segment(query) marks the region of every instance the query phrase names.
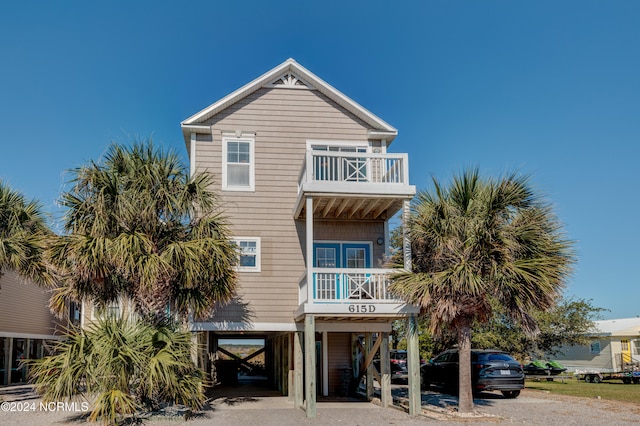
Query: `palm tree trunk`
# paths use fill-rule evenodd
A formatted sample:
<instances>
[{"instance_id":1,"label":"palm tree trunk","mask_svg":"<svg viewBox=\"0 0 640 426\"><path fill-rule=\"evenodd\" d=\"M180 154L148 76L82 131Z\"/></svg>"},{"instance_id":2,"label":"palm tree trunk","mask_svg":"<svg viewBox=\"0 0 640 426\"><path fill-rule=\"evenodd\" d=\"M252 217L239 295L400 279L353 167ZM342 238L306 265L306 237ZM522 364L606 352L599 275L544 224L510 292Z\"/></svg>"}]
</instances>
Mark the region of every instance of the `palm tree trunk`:
<instances>
[{"instance_id":1,"label":"palm tree trunk","mask_svg":"<svg viewBox=\"0 0 640 426\"><path fill-rule=\"evenodd\" d=\"M473 397L471 375L471 320L467 317L462 317L457 322L456 327L458 335L459 369L459 412L464 413L472 412L474 407L473 402Z\"/></svg>"},{"instance_id":2,"label":"palm tree trunk","mask_svg":"<svg viewBox=\"0 0 640 426\"><path fill-rule=\"evenodd\" d=\"M170 299L170 289L171 283L167 280L159 280L153 288L138 287L136 297L138 308L142 314L143 319L154 326L158 326L170 318L167 314L167 309Z\"/></svg>"}]
</instances>

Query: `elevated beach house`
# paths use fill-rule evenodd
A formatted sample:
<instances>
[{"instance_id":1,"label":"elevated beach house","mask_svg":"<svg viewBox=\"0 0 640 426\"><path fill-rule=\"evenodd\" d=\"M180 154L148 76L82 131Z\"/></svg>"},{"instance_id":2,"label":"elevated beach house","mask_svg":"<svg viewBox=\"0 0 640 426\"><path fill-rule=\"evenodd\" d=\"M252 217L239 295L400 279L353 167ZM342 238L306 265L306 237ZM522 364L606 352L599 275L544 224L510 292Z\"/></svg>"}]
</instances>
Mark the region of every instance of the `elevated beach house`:
<instances>
[{"instance_id":1,"label":"elevated beach house","mask_svg":"<svg viewBox=\"0 0 640 426\"><path fill-rule=\"evenodd\" d=\"M49 291L9 269L4 269L0 275L0 386L27 382L28 376L28 369L20 362L26 359L42 358L46 353L47 341L59 339L59 333L68 325L68 321L60 321L53 316L48 308L50 295ZM70 308L70 321L79 320L80 310L73 304Z\"/></svg>"},{"instance_id":2,"label":"elevated beach house","mask_svg":"<svg viewBox=\"0 0 640 426\"><path fill-rule=\"evenodd\" d=\"M203 365L215 372L220 339L239 338L264 339L267 376L272 385L294 400L296 407L306 407L308 417L315 415L316 395L341 395L358 378L368 371L367 392L371 395L374 376L382 385L383 404L390 402L388 343L392 320L411 319L419 310L395 298L388 290L390 270L385 261L389 253L389 222L398 212L408 214L409 202L417 191L409 182L408 155L388 150L398 131L293 60L288 60L180 123L193 171L212 171L235 240L240 249L239 286L234 302L218 307L209 319L191 324L206 349L200 358ZM418 389L418 344L409 347L410 381ZM372 359L380 357L381 372L373 371Z\"/></svg>"}]
</instances>

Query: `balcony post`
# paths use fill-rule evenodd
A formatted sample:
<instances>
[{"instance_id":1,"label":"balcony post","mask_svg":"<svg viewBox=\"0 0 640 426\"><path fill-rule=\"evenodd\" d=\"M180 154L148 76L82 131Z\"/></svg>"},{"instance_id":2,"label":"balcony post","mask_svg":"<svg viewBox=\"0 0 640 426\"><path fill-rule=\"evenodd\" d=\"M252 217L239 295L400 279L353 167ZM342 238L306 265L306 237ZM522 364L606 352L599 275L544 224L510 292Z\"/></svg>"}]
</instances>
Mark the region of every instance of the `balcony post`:
<instances>
[{"instance_id":1,"label":"balcony post","mask_svg":"<svg viewBox=\"0 0 640 426\"><path fill-rule=\"evenodd\" d=\"M313 158L313 150L309 149L306 152L305 176L305 181L308 183L313 181L315 177L315 172Z\"/></svg>"},{"instance_id":2,"label":"balcony post","mask_svg":"<svg viewBox=\"0 0 640 426\"><path fill-rule=\"evenodd\" d=\"M407 184L409 183L409 179L408 160L408 154L402 154L402 162L403 182L401 183Z\"/></svg>"},{"instance_id":3,"label":"balcony post","mask_svg":"<svg viewBox=\"0 0 640 426\"><path fill-rule=\"evenodd\" d=\"M307 280L307 303L314 304L314 290L315 284L313 280L313 239L314 241L313 232L313 198L309 196L306 200L305 215L306 213L306 258Z\"/></svg>"},{"instance_id":4,"label":"balcony post","mask_svg":"<svg viewBox=\"0 0 640 426\"><path fill-rule=\"evenodd\" d=\"M294 384L293 388L294 396L294 408L303 408L304 395L303 380L304 361L303 357L304 335L303 331L296 331L294 335L294 348L293 352L294 358Z\"/></svg>"},{"instance_id":5,"label":"balcony post","mask_svg":"<svg viewBox=\"0 0 640 426\"><path fill-rule=\"evenodd\" d=\"M316 417L316 356L315 333L315 316L307 314L305 317L304 329L305 351L305 389L306 411L306 417L311 418Z\"/></svg>"},{"instance_id":6,"label":"balcony post","mask_svg":"<svg viewBox=\"0 0 640 426\"><path fill-rule=\"evenodd\" d=\"M389 258L390 254L390 243L389 238L390 240L389 229L389 219L385 219L383 224L384 244L384 258L385 262L387 262Z\"/></svg>"},{"instance_id":7,"label":"balcony post","mask_svg":"<svg viewBox=\"0 0 640 426\"><path fill-rule=\"evenodd\" d=\"M382 407L387 407L393 404L391 389L390 355L389 352L389 333L383 332L379 338L382 338L380 349L380 363L381 369L380 373L382 382L381 384L381 403Z\"/></svg>"},{"instance_id":8,"label":"balcony post","mask_svg":"<svg viewBox=\"0 0 640 426\"><path fill-rule=\"evenodd\" d=\"M409 416L416 416L421 413L420 370L420 358L418 340L418 326L415 314L411 314L408 319L407 348L408 389L409 405Z\"/></svg>"}]
</instances>

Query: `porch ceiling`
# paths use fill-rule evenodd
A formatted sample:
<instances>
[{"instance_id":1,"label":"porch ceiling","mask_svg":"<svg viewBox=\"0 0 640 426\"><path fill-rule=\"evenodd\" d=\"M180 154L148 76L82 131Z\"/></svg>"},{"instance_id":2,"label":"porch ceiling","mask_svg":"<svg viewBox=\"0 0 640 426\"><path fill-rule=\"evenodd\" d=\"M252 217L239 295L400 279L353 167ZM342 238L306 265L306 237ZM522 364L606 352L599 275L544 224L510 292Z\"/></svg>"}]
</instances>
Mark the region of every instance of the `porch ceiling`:
<instances>
[{"instance_id":1,"label":"porch ceiling","mask_svg":"<svg viewBox=\"0 0 640 426\"><path fill-rule=\"evenodd\" d=\"M402 208L403 202L406 198L390 197L382 197L378 195L368 195L357 196L334 194L321 194L313 196L313 217L316 219L356 219L360 220L367 219L386 219L390 218ZM295 219L303 219L307 215L305 202L303 197L298 204L295 213Z\"/></svg>"}]
</instances>

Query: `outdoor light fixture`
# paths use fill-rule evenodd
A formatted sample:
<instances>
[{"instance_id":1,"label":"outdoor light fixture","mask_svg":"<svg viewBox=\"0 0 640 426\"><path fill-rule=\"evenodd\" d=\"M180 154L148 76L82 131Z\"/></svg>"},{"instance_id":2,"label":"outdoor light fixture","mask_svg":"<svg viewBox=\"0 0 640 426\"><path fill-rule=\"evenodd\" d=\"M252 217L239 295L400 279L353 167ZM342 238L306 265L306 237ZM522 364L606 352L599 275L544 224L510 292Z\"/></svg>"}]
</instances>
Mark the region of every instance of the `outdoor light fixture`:
<instances>
[{"instance_id":1,"label":"outdoor light fixture","mask_svg":"<svg viewBox=\"0 0 640 426\"><path fill-rule=\"evenodd\" d=\"M378 245L383 245L384 241L384 239L382 238L378 238L376 242L377 242Z\"/></svg>"}]
</instances>

